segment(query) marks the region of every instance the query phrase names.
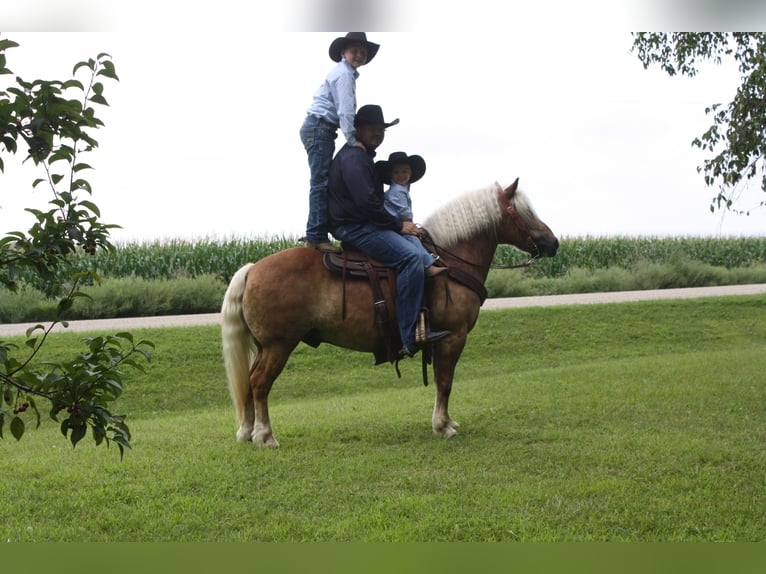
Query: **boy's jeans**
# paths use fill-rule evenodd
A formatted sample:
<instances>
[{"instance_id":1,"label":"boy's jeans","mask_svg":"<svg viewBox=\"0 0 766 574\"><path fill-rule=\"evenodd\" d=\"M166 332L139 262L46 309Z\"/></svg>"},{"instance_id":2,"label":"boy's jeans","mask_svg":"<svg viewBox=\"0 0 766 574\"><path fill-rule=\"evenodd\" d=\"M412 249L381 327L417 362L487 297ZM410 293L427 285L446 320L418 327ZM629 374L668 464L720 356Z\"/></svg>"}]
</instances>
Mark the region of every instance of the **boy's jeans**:
<instances>
[{"instance_id":1,"label":"boy's jeans","mask_svg":"<svg viewBox=\"0 0 766 574\"><path fill-rule=\"evenodd\" d=\"M330 124L312 115L307 116L300 130L300 137L308 156L308 162L310 171L309 211L306 229L306 239L313 242L322 242L328 240L328 204L327 197L328 173L335 149L335 140L337 136L337 128L333 128Z\"/></svg>"}]
</instances>

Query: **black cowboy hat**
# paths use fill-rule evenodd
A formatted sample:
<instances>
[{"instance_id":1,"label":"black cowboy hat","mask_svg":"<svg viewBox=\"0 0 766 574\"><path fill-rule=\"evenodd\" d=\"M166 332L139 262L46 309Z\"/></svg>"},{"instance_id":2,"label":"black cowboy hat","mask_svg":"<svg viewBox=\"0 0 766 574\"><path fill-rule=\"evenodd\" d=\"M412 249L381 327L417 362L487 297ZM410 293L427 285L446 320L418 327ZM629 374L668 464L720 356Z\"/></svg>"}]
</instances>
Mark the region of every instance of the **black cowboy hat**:
<instances>
[{"instance_id":1,"label":"black cowboy hat","mask_svg":"<svg viewBox=\"0 0 766 574\"><path fill-rule=\"evenodd\" d=\"M404 152L399 151L391 153L387 161L382 160L375 163L376 170L383 183L391 185L391 171L394 166L398 164L405 164L409 165L412 171L412 175L409 183L413 183L422 178L426 170L426 164L423 158L418 155L413 155L409 156Z\"/></svg>"},{"instance_id":2,"label":"black cowboy hat","mask_svg":"<svg viewBox=\"0 0 766 574\"><path fill-rule=\"evenodd\" d=\"M329 54L331 59L336 62L340 62L342 57L342 53L349 44L358 43L365 45L367 48L367 62L369 63L374 57L379 49L380 45L367 40L365 32L349 32L343 37L336 38L331 44L329 50Z\"/></svg>"},{"instance_id":3,"label":"black cowboy hat","mask_svg":"<svg viewBox=\"0 0 766 574\"><path fill-rule=\"evenodd\" d=\"M377 105L365 105L358 110L355 116L354 126L357 127L365 125L382 125L386 128L398 124L399 120L398 118L388 123L385 122L381 107Z\"/></svg>"}]
</instances>

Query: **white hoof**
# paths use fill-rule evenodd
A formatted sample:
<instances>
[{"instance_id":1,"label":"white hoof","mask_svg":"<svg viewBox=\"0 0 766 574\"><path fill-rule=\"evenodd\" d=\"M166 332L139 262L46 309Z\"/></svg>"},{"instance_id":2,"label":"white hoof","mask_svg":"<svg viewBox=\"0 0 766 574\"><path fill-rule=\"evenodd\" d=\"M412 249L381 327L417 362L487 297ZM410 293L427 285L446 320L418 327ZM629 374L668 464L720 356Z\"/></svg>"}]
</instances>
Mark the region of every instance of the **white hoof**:
<instances>
[{"instance_id":1,"label":"white hoof","mask_svg":"<svg viewBox=\"0 0 766 574\"><path fill-rule=\"evenodd\" d=\"M240 442L252 442L252 431L253 433L252 427L246 427L242 426L244 427L240 427L236 435L237 441Z\"/></svg>"},{"instance_id":2,"label":"white hoof","mask_svg":"<svg viewBox=\"0 0 766 574\"><path fill-rule=\"evenodd\" d=\"M454 427L450 425L447 425L440 428L434 428L433 430L435 435L445 438L452 438L458 434Z\"/></svg>"},{"instance_id":3,"label":"white hoof","mask_svg":"<svg viewBox=\"0 0 766 574\"><path fill-rule=\"evenodd\" d=\"M266 433L262 432L259 433L253 432L252 437L252 442L258 446L268 447L275 448L279 448L279 444L270 432Z\"/></svg>"}]
</instances>

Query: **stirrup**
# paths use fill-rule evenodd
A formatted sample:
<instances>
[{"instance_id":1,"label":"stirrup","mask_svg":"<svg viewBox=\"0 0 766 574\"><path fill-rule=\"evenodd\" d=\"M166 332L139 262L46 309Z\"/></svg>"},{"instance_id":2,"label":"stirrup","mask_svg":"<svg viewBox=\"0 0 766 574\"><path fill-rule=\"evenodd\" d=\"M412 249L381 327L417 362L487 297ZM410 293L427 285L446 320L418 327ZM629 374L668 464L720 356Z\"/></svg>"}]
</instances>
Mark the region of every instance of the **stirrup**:
<instances>
[{"instance_id":1,"label":"stirrup","mask_svg":"<svg viewBox=\"0 0 766 574\"><path fill-rule=\"evenodd\" d=\"M423 309L420 313L416 324L415 335L416 343L421 346L436 342L450 335L452 331L439 331L435 332L431 331L430 327L427 320L427 310Z\"/></svg>"},{"instance_id":2,"label":"stirrup","mask_svg":"<svg viewBox=\"0 0 766 574\"><path fill-rule=\"evenodd\" d=\"M415 341L419 344L423 344L426 340L427 325L426 320L426 311L421 309L416 326L415 333Z\"/></svg>"}]
</instances>

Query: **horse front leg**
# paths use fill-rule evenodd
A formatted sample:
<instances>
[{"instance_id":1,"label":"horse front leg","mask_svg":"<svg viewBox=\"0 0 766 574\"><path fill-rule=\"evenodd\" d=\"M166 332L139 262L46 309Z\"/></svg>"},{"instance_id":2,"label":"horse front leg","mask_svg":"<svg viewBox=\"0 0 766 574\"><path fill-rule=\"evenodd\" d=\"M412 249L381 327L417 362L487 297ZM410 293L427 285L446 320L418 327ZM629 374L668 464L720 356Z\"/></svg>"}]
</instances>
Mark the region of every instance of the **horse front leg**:
<instances>
[{"instance_id":1,"label":"horse front leg","mask_svg":"<svg viewBox=\"0 0 766 574\"><path fill-rule=\"evenodd\" d=\"M465 343L465 337L456 337L452 336L445 339L435 345L434 354L434 373L436 392L434 408L432 418L432 427L434 434L447 438L456 437L459 424L449 416L448 407L456 365Z\"/></svg>"}]
</instances>

